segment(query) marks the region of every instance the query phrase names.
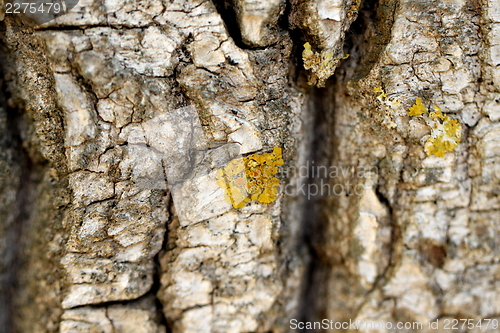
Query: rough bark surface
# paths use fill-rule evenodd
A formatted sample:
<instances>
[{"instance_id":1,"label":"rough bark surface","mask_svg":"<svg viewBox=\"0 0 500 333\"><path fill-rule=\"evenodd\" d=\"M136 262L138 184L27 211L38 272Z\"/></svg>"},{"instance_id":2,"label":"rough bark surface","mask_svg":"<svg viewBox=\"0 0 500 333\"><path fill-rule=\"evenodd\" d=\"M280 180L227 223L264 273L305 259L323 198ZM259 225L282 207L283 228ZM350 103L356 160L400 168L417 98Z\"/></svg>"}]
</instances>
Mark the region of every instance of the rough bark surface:
<instances>
[{"instance_id":1,"label":"rough bark surface","mask_svg":"<svg viewBox=\"0 0 500 333\"><path fill-rule=\"evenodd\" d=\"M0 14L1 65L0 124L0 325L7 332L291 332L290 320L421 322L424 332L435 318L500 319L499 261L500 159L500 4L495 0L380 0L375 2L354 0L163 0L132 1L82 0L69 13L38 27L22 15ZM460 144L440 157L429 153L438 124L457 120L461 133ZM421 102L426 109L441 108L443 117L410 116L410 108ZM239 164L246 180L229 175ZM257 183L255 172L269 173ZM279 181L278 194L271 193Z\"/></svg>"}]
</instances>

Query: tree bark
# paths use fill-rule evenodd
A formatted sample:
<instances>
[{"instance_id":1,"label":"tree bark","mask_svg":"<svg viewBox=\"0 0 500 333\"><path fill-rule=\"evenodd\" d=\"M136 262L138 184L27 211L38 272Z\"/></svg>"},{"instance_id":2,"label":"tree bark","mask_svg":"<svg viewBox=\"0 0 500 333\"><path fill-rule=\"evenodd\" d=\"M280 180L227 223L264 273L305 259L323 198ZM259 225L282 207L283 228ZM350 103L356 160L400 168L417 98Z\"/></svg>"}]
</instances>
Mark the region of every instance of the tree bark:
<instances>
[{"instance_id":1,"label":"tree bark","mask_svg":"<svg viewBox=\"0 0 500 333\"><path fill-rule=\"evenodd\" d=\"M354 0L211 0L122 2L82 0L70 12L43 24L21 14L0 14L1 65L0 148L0 325L7 332L252 332L324 331L386 332L401 322L405 332L445 332L446 320L473 319L475 333L479 320L500 319L500 290L495 279L499 272L500 149L500 4L495 0L379 0L374 2ZM358 326L333 325L358 320ZM371 328L366 323L383 323L383 327Z\"/></svg>"}]
</instances>

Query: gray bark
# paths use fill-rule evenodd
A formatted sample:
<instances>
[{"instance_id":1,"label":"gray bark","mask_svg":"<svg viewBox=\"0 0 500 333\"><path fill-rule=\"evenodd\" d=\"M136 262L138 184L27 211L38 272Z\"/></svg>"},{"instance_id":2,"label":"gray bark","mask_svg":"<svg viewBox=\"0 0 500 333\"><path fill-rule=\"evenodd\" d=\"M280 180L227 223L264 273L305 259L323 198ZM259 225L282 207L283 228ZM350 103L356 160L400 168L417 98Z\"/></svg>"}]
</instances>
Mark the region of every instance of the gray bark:
<instances>
[{"instance_id":1,"label":"gray bark","mask_svg":"<svg viewBox=\"0 0 500 333\"><path fill-rule=\"evenodd\" d=\"M40 26L21 14L0 14L2 80L0 102L0 325L7 332L292 332L290 321L354 321L422 323L422 328L399 329L410 332L444 331L445 319L499 319L498 261L500 108L500 5L497 1L323 0L145 1L141 3L83 0L68 13ZM390 331L362 326L343 330L366 332ZM439 331L427 326L439 318ZM315 331L336 331L335 327Z\"/></svg>"}]
</instances>

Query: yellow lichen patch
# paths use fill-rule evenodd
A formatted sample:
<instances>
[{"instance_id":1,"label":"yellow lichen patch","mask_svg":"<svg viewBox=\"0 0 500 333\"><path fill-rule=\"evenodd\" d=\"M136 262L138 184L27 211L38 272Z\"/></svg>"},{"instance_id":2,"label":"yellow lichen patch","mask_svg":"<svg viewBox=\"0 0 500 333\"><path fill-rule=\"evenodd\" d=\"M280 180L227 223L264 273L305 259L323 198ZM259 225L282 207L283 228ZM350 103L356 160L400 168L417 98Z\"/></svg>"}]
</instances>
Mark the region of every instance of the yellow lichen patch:
<instances>
[{"instance_id":1,"label":"yellow lichen patch","mask_svg":"<svg viewBox=\"0 0 500 333\"><path fill-rule=\"evenodd\" d=\"M356 0L352 5L347 14L347 18L350 19L359 11L359 8L361 4L361 0Z\"/></svg>"},{"instance_id":2,"label":"yellow lichen patch","mask_svg":"<svg viewBox=\"0 0 500 333\"><path fill-rule=\"evenodd\" d=\"M387 96L383 89L380 87L377 87L373 88L373 90L375 93L379 93L379 95L377 97L378 100L381 101L385 101L387 98Z\"/></svg>"},{"instance_id":3,"label":"yellow lichen patch","mask_svg":"<svg viewBox=\"0 0 500 333\"><path fill-rule=\"evenodd\" d=\"M409 116L422 116L422 115L427 113L428 110L427 109L423 104L421 99L419 98L417 98L415 104L409 108Z\"/></svg>"},{"instance_id":4,"label":"yellow lichen patch","mask_svg":"<svg viewBox=\"0 0 500 333\"><path fill-rule=\"evenodd\" d=\"M424 145L425 151L428 156L434 155L440 157L444 157L444 154L448 151L452 151L457 148L459 143L460 143L462 130L461 125L456 119L452 119L448 116L444 115L439 107L434 106L434 111L431 111L427 116L427 108L422 103L421 99L417 98L416 103L409 110L409 115L422 117L431 128L431 136L426 141Z\"/></svg>"},{"instance_id":5,"label":"yellow lichen patch","mask_svg":"<svg viewBox=\"0 0 500 333\"><path fill-rule=\"evenodd\" d=\"M304 45L304 49L302 55L303 60L304 64L304 68L311 71L309 77L308 85L312 85L315 84L319 87L324 87L325 82L329 77L333 75L335 70L341 59L345 59L349 56L343 56L335 57L332 51L328 50L324 50L320 53L312 51L311 46L307 41Z\"/></svg>"},{"instance_id":6,"label":"yellow lichen patch","mask_svg":"<svg viewBox=\"0 0 500 333\"><path fill-rule=\"evenodd\" d=\"M283 165L282 152L281 148L274 147L273 152L260 154L255 154L244 158L240 158L230 161L226 167L218 170L217 175L217 185L225 190L225 197L228 202L232 204L234 208L240 208L244 207L246 203L257 200L262 203L270 203L276 201L277 190L280 180L273 176L278 172L278 167Z\"/></svg>"},{"instance_id":7,"label":"yellow lichen patch","mask_svg":"<svg viewBox=\"0 0 500 333\"><path fill-rule=\"evenodd\" d=\"M430 112L429 117L429 118L434 119L438 118L442 120L443 120L444 117L440 108L436 106L434 106L434 111Z\"/></svg>"},{"instance_id":8,"label":"yellow lichen patch","mask_svg":"<svg viewBox=\"0 0 500 333\"><path fill-rule=\"evenodd\" d=\"M401 101L397 98L395 97L389 98L385 92L381 87L377 87L373 88L374 92L379 94L376 98L383 104L389 106L393 108L400 105Z\"/></svg>"},{"instance_id":9,"label":"yellow lichen patch","mask_svg":"<svg viewBox=\"0 0 500 333\"><path fill-rule=\"evenodd\" d=\"M461 126L457 119L452 119L448 116L443 115L441 111L437 106L435 110L429 114L429 118L434 122L431 125L431 137L426 142L424 146L426 152L428 156L435 155L435 156L444 157L445 152L452 151L457 148L461 138Z\"/></svg>"}]
</instances>

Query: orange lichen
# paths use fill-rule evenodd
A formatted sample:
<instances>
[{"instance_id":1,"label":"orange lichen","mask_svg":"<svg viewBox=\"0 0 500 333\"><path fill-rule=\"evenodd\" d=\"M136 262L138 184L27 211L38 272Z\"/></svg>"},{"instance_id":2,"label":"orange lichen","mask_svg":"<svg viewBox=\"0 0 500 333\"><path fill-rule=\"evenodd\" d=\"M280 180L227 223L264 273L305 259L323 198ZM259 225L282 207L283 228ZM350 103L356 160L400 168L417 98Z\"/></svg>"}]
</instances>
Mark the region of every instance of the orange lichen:
<instances>
[{"instance_id":1,"label":"orange lichen","mask_svg":"<svg viewBox=\"0 0 500 333\"><path fill-rule=\"evenodd\" d=\"M273 152L269 153L257 154L251 155L247 157L231 160L226 167L218 170L217 175L217 185L225 190L225 197L228 202L232 204L234 208L243 208L247 202L256 201L263 203L270 203L276 201L277 190L280 180L273 176L278 172L278 167L283 165L282 152L281 148L274 147Z\"/></svg>"}]
</instances>

